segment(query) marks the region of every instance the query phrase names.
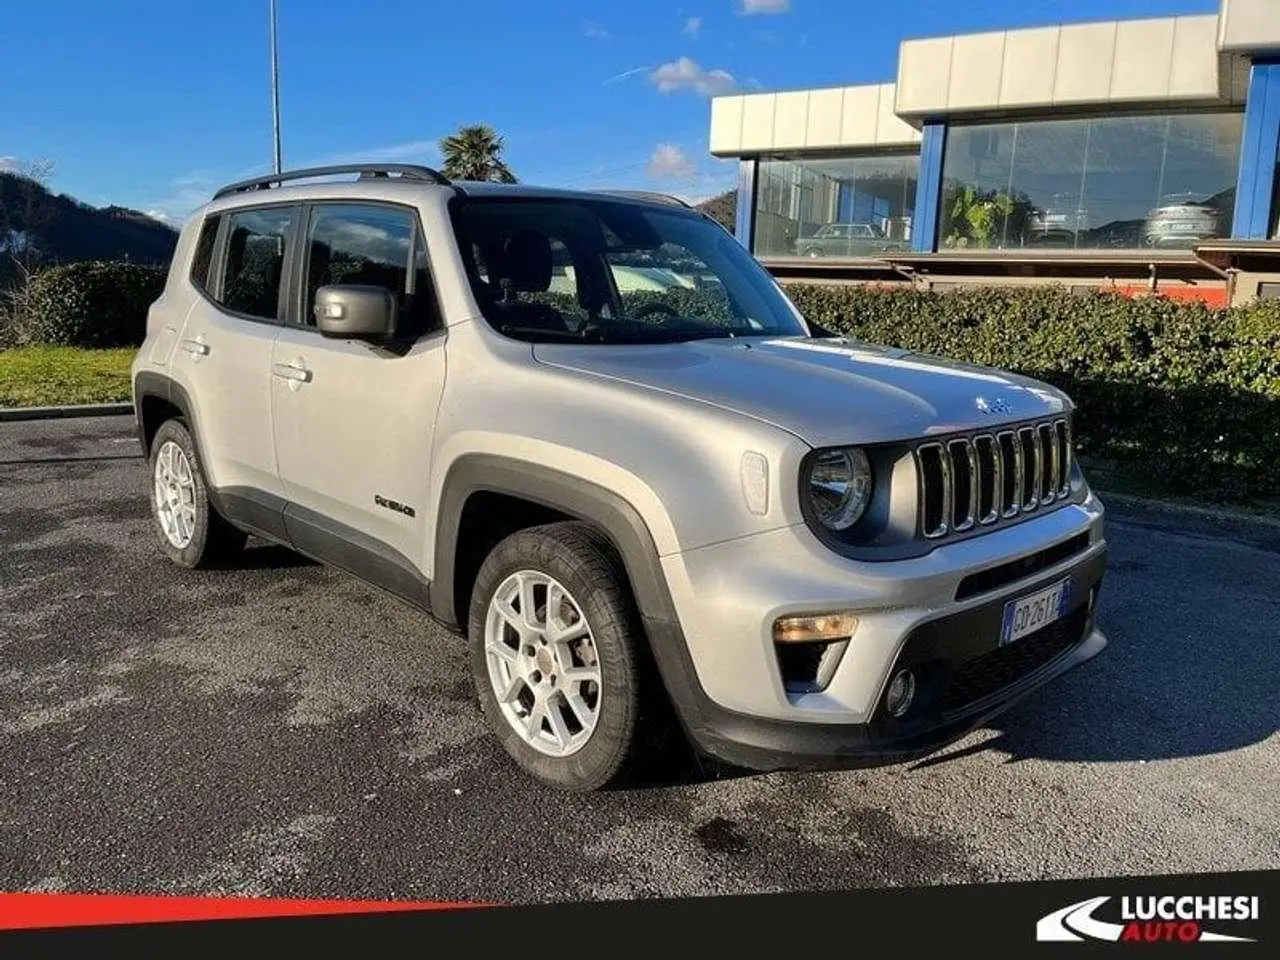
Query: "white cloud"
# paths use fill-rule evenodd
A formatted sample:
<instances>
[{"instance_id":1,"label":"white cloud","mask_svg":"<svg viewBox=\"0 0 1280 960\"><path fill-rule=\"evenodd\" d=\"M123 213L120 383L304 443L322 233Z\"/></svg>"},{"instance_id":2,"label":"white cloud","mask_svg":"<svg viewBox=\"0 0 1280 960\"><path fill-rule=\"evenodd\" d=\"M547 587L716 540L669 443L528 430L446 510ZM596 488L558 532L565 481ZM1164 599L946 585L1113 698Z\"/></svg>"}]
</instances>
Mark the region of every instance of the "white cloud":
<instances>
[{"instance_id":1,"label":"white cloud","mask_svg":"<svg viewBox=\"0 0 1280 960\"><path fill-rule=\"evenodd\" d=\"M693 16L686 19L684 25L682 32L686 35L695 38L699 35L703 19L699 16Z\"/></svg>"},{"instance_id":2,"label":"white cloud","mask_svg":"<svg viewBox=\"0 0 1280 960\"><path fill-rule=\"evenodd\" d=\"M667 94L687 90L693 91L703 96L715 96L733 91L738 85L734 77L726 71L719 69L705 70L689 57L682 57L677 60L661 65L650 74L650 80L660 92Z\"/></svg>"},{"instance_id":3,"label":"white cloud","mask_svg":"<svg viewBox=\"0 0 1280 960\"><path fill-rule=\"evenodd\" d=\"M746 15L769 14L781 14L789 11L791 4L791 0L742 0L742 14Z\"/></svg>"},{"instance_id":4,"label":"white cloud","mask_svg":"<svg viewBox=\"0 0 1280 960\"><path fill-rule=\"evenodd\" d=\"M141 201L125 204L134 208L143 210L150 216L176 228L186 221L190 214L210 200L214 191L225 182L229 182L239 178L233 177L220 178L211 170L194 170L173 177L159 195L144 196Z\"/></svg>"},{"instance_id":5,"label":"white cloud","mask_svg":"<svg viewBox=\"0 0 1280 960\"><path fill-rule=\"evenodd\" d=\"M326 219L317 228L317 235L334 247L341 243L350 249L359 250L368 256L379 257L388 261L402 260L406 257L409 243L408 237L397 235L382 227L349 219L343 220Z\"/></svg>"},{"instance_id":6,"label":"white cloud","mask_svg":"<svg viewBox=\"0 0 1280 960\"><path fill-rule=\"evenodd\" d=\"M6 173L15 174L47 185L52 178L55 168L54 162L42 159L27 160L12 156L0 156L0 173Z\"/></svg>"},{"instance_id":7,"label":"white cloud","mask_svg":"<svg viewBox=\"0 0 1280 960\"><path fill-rule=\"evenodd\" d=\"M687 180L696 174L696 165L679 146L667 143L657 145L650 158L647 167L647 172L650 177L656 179Z\"/></svg>"},{"instance_id":8,"label":"white cloud","mask_svg":"<svg viewBox=\"0 0 1280 960\"><path fill-rule=\"evenodd\" d=\"M584 24L584 35L588 38L598 40L607 40L611 38L610 32L600 24L593 21L589 21Z\"/></svg>"}]
</instances>

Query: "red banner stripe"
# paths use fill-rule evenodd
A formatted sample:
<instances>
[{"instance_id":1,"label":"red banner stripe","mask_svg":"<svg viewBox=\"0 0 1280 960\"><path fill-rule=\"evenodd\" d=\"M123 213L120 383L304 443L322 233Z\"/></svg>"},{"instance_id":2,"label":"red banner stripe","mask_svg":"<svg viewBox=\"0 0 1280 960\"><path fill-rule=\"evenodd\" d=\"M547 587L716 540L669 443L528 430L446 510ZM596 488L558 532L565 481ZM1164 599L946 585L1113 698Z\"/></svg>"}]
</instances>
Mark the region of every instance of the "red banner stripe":
<instances>
[{"instance_id":1,"label":"red banner stripe","mask_svg":"<svg viewBox=\"0 0 1280 960\"><path fill-rule=\"evenodd\" d=\"M443 902L308 900L238 897L137 896L129 895L57 893L0 894L0 930L30 929L98 925L133 924L229 919L310 916L480 908L494 906L488 903Z\"/></svg>"}]
</instances>

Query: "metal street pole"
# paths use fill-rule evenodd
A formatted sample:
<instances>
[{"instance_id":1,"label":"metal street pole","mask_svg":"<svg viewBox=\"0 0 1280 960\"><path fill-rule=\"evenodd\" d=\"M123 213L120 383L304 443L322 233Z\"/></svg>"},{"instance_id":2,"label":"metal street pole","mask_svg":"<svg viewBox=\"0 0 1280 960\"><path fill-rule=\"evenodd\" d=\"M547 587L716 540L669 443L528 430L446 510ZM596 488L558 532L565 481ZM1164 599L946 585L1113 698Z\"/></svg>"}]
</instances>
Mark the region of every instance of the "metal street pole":
<instances>
[{"instance_id":1,"label":"metal street pole","mask_svg":"<svg viewBox=\"0 0 1280 960\"><path fill-rule=\"evenodd\" d=\"M274 150L274 171L277 175L282 172L282 159L280 126L277 45L277 0L270 0L270 36L271 58L271 86L273 109Z\"/></svg>"}]
</instances>

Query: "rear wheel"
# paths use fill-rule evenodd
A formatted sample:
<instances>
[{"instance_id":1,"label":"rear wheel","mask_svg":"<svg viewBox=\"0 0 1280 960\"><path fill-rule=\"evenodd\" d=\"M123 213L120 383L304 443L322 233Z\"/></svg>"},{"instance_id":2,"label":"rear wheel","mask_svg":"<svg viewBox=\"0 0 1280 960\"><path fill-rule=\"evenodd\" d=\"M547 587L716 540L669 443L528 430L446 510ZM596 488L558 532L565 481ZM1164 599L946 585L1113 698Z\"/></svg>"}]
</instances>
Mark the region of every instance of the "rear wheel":
<instances>
[{"instance_id":1,"label":"rear wheel","mask_svg":"<svg viewBox=\"0 0 1280 960\"><path fill-rule=\"evenodd\" d=\"M195 445L185 425L180 420L168 420L157 430L150 451L151 479L150 502L162 549L173 562L187 568L208 567L224 562L243 548L248 536L224 519L212 505Z\"/></svg>"},{"instance_id":2,"label":"rear wheel","mask_svg":"<svg viewBox=\"0 0 1280 960\"><path fill-rule=\"evenodd\" d=\"M519 766L541 782L560 789L586 792L617 782L637 759L642 710L650 704L651 683L646 679L644 638L621 564L608 541L588 525L568 521L519 531L501 542L483 562L473 593L469 621L470 663L481 706L494 735Z\"/></svg>"}]
</instances>

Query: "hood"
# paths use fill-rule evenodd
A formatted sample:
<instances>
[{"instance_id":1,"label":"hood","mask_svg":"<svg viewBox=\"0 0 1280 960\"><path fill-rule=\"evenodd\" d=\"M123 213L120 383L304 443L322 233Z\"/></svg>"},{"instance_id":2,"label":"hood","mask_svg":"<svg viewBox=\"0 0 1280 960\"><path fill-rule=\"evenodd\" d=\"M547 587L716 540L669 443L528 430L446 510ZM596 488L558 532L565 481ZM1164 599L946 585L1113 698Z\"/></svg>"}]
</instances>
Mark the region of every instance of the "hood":
<instances>
[{"instance_id":1,"label":"hood","mask_svg":"<svg viewBox=\"0 0 1280 960\"><path fill-rule=\"evenodd\" d=\"M959 431L1061 413L1071 408L1066 395L1038 381L993 369L946 361L909 351L866 345L845 340L796 337L704 340L662 345L614 345L536 344L534 358L550 366L602 376L708 403L764 421L791 433L815 447L894 441Z\"/></svg>"}]
</instances>

